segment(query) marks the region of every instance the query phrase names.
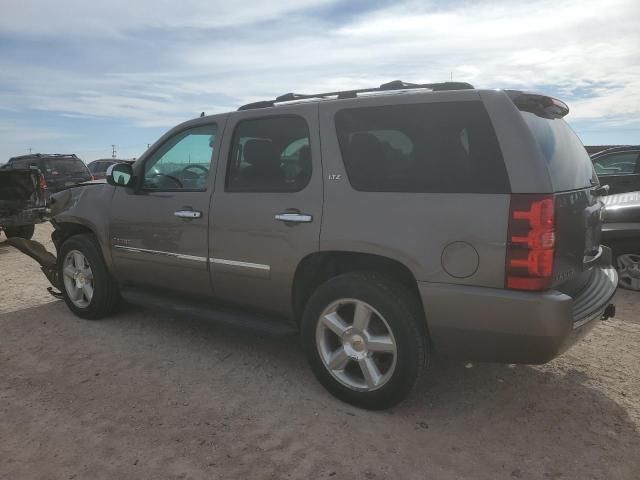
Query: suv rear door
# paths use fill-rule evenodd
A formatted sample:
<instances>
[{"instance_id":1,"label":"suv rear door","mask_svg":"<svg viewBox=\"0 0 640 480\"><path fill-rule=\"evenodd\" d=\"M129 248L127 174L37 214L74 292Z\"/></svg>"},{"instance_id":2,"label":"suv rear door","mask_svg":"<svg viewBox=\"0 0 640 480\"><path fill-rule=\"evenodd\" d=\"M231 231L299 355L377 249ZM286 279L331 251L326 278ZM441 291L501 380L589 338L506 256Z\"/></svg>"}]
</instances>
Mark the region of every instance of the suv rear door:
<instances>
[{"instance_id":1,"label":"suv rear door","mask_svg":"<svg viewBox=\"0 0 640 480\"><path fill-rule=\"evenodd\" d=\"M292 281L298 264L307 255L318 250L323 197L322 173L318 132L318 104L300 104L236 112L229 117L221 154L221 163L211 210L210 260L214 294L222 300L247 306L286 314L290 313Z\"/></svg>"},{"instance_id":2,"label":"suv rear door","mask_svg":"<svg viewBox=\"0 0 640 480\"><path fill-rule=\"evenodd\" d=\"M637 149L628 151L616 152L599 156L593 159L593 164L602 185L610 185L609 194L622 193L632 191L640 190L640 161L639 157L640 153Z\"/></svg>"}]
</instances>

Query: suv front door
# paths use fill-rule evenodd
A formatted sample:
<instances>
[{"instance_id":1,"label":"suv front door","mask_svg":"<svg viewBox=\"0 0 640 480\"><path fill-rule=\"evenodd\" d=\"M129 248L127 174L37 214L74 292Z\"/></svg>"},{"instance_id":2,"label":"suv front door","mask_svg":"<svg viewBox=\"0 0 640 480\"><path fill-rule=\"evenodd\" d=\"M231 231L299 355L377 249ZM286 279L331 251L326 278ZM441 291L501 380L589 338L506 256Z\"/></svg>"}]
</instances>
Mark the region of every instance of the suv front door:
<instances>
[{"instance_id":1,"label":"suv front door","mask_svg":"<svg viewBox=\"0 0 640 480\"><path fill-rule=\"evenodd\" d=\"M224 117L213 123L200 123L169 135L135 167L135 173L138 178L136 189L117 188L112 203L110 226L110 236L113 260L117 278L127 284L159 288L197 295L212 295L208 269L208 238L209 204L213 189L217 154L224 122Z\"/></svg>"},{"instance_id":2,"label":"suv front door","mask_svg":"<svg viewBox=\"0 0 640 480\"><path fill-rule=\"evenodd\" d=\"M285 314L291 313L291 293L293 278L299 262L306 256L318 250L323 197L322 169L320 159L318 104L299 105L237 112L229 116L221 158L221 163L211 210L210 262L214 293L219 299L249 307Z\"/></svg>"}]
</instances>

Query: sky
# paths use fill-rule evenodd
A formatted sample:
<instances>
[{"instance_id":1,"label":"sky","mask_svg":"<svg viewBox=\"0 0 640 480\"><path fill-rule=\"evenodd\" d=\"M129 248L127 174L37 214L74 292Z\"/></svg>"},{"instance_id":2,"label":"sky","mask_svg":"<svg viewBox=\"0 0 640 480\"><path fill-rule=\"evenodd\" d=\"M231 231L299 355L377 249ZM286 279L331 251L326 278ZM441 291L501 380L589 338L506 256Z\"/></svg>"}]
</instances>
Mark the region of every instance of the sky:
<instances>
[{"instance_id":1,"label":"sky","mask_svg":"<svg viewBox=\"0 0 640 480\"><path fill-rule=\"evenodd\" d=\"M511 88L543 92L567 101L571 111L566 118L585 144L640 144L640 0L530 0L488 1L277 0L254 2L247 0L108 0L0 0L0 163L15 155L32 152L75 153L87 161L111 156L113 143L120 158L137 157L170 127L196 116L234 110L240 105L290 92L304 93L376 86L397 78L409 82L467 81L477 88Z\"/></svg>"}]
</instances>

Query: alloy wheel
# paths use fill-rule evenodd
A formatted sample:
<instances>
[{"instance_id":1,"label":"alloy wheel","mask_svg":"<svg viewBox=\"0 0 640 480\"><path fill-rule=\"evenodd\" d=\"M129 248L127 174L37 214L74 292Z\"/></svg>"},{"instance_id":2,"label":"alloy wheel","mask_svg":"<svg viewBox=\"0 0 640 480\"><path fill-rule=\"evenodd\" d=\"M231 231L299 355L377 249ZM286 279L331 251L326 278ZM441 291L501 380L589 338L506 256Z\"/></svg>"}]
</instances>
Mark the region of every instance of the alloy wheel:
<instances>
[{"instance_id":1,"label":"alloy wheel","mask_svg":"<svg viewBox=\"0 0 640 480\"><path fill-rule=\"evenodd\" d=\"M372 391L380 388L387 383L393 374L397 361L397 345L392 331L388 323L378 311L366 302L355 299L342 299L332 303L322 313L316 327L316 344L318 352L327 371L339 382L352 390L363 391Z\"/></svg>"},{"instance_id":2,"label":"alloy wheel","mask_svg":"<svg viewBox=\"0 0 640 480\"><path fill-rule=\"evenodd\" d=\"M624 254L619 256L617 260L619 280L620 285L631 290L640 291L640 255L636 254Z\"/></svg>"},{"instance_id":3,"label":"alloy wheel","mask_svg":"<svg viewBox=\"0 0 640 480\"><path fill-rule=\"evenodd\" d=\"M70 250L66 255L63 262L63 278L66 292L73 304L80 308L85 308L90 304L94 294L94 282L92 269L86 257L79 250Z\"/></svg>"}]
</instances>

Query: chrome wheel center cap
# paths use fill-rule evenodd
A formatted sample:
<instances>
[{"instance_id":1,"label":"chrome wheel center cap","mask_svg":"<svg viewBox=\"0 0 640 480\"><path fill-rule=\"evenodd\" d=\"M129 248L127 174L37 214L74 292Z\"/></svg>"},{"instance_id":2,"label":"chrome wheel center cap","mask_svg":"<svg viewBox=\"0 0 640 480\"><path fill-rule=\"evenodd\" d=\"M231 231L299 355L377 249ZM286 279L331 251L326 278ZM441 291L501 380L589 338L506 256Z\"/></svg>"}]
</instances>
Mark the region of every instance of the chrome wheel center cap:
<instances>
[{"instance_id":1,"label":"chrome wheel center cap","mask_svg":"<svg viewBox=\"0 0 640 480\"><path fill-rule=\"evenodd\" d=\"M86 279L82 273L78 272L74 275L75 277L75 279L77 288L82 288L86 283Z\"/></svg>"},{"instance_id":2,"label":"chrome wheel center cap","mask_svg":"<svg viewBox=\"0 0 640 480\"><path fill-rule=\"evenodd\" d=\"M343 345L349 357L356 359L360 359L365 357L367 353L367 346L365 338L361 334L351 331L346 331L343 340Z\"/></svg>"}]
</instances>

